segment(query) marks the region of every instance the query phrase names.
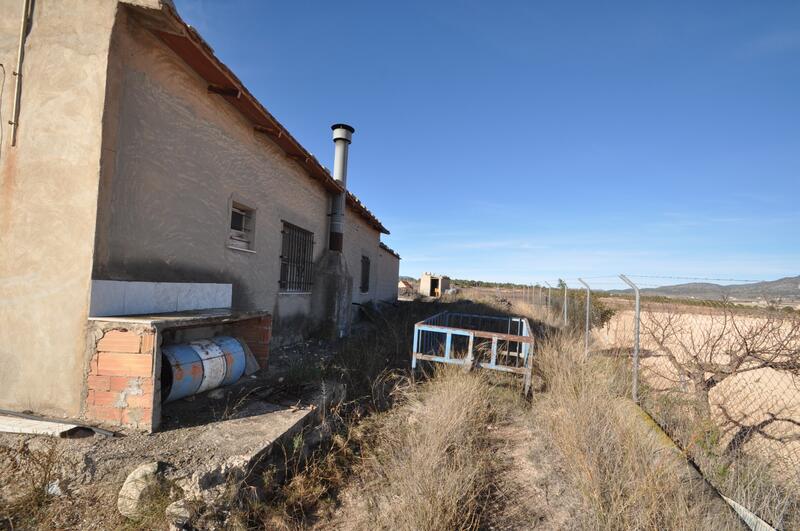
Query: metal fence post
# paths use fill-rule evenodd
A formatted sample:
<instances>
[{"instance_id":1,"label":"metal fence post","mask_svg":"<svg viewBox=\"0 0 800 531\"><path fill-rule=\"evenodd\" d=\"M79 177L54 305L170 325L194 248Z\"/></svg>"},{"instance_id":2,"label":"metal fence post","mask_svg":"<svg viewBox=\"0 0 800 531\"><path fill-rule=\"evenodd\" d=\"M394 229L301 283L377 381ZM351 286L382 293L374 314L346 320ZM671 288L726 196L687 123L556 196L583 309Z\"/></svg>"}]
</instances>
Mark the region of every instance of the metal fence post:
<instances>
[{"instance_id":1,"label":"metal fence post","mask_svg":"<svg viewBox=\"0 0 800 531\"><path fill-rule=\"evenodd\" d=\"M548 311L550 310L551 306L551 291L552 287L548 281L545 281L545 283L548 287L547 304Z\"/></svg>"},{"instance_id":2,"label":"metal fence post","mask_svg":"<svg viewBox=\"0 0 800 531\"><path fill-rule=\"evenodd\" d=\"M633 365L632 392L632 398L634 402L638 403L639 352L640 338L640 294L638 286L635 284L623 274L620 274L619 277L634 290L635 300L634 342Z\"/></svg>"},{"instance_id":3,"label":"metal fence post","mask_svg":"<svg viewBox=\"0 0 800 531\"><path fill-rule=\"evenodd\" d=\"M590 297L590 287L582 278L578 278L579 282L586 287L586 309L585 332L585 355L588 356L589 352L590 316L590 310L591 306Z\"/></svg>"},{"instance_id":4,"label":"metal fence post","mask_svg":"<svg viewBox=\"0 0 800 531\"><path fill-rule=\"evenodd\" d=\"M568 308L567 309L568 303L567 297L568 291L566 282L559 278L559 282L563 283L564 287L564 297L563 318L565 328L568 324L568 318L567 314Z\"/></svg>"}]
</instances>

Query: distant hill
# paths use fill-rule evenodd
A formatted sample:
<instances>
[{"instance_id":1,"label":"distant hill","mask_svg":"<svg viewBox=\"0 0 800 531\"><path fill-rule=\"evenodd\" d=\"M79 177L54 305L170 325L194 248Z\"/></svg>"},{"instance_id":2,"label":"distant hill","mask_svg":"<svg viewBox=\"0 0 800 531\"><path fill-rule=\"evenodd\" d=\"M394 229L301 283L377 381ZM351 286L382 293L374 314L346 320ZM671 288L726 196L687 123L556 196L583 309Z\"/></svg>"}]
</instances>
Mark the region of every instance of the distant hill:
<instances>
[{"instance_id":1,"label":"distant hill","mask_svg":"<svg viewBox=\"0 0 800 531\"><path fill-rule=\"evenodd\" d=\"M653 288L644 288L640 290L643 295L650 295L680 298L691 298L709 300L718 300L726 297L735 300L744 300L748 301L761 299L789 301L800 301L800 276L782 278L777 280L743 284L722 285L711 283L689 283ZM629 293L633 290L614 290L610 293Z\"/></svg>"}]
</instances>

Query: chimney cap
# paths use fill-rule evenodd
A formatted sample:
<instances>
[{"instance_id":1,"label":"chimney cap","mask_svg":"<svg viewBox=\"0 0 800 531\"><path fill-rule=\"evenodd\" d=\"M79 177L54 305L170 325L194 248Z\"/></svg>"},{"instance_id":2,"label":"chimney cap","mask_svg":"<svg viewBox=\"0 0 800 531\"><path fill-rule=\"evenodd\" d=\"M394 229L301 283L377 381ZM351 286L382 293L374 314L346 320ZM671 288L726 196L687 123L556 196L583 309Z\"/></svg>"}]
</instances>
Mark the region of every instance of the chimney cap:
<instances>
[{"instance_id":1,"label":"chimney cap","mask_svg":"<svg viewBox=\"0 0 800 531\"><path fill-rule=\"evenodd\" d=\"M351 126L347 124L341 123L336 123L331 126L331 129L334 130L342 128L348 130L351 134L355 132L355 129Z\"/></svg>"}]
</instances>

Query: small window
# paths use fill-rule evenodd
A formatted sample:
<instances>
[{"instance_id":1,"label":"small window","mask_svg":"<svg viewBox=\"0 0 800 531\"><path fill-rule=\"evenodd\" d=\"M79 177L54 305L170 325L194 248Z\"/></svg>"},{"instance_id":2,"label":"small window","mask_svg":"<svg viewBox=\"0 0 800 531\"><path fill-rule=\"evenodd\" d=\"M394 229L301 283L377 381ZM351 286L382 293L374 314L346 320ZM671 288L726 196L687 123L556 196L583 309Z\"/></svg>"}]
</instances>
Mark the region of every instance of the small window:
<instances>
[{"instance_id":1,"label":"small window","mask_svg":"<svg viewBox=\"0 0 800 531\"><path fill-rule=\"evenodd\" d=\"M282 249L280 258L281 264L279 285L282 292L310 292L312 287L313 259L313 233L284 221L282 232Z\"/></svg>"},{"instance_id":2,"label":"small window","mask_svg":"<svg viewBox=\"0 0 800 531\"><path fill-rule=\"evenodd\" d=\"M231 206L230 221L230 227L228 245L233 248L249 250L253 250L254 246L254 230L255 210L236 202L232 202Z\"/></svg>"},{"instance_id":3,"label":"small window","mask_svg":"<svg viewBox=\"0 0 800 531\"><path fill-rule=\"evenodd\" d=\"M370 275L370 259L366 256L362 256L361 261L361 280L360 289L361 293L366 293L369 291Z\"/></svg>"}]
</instances>

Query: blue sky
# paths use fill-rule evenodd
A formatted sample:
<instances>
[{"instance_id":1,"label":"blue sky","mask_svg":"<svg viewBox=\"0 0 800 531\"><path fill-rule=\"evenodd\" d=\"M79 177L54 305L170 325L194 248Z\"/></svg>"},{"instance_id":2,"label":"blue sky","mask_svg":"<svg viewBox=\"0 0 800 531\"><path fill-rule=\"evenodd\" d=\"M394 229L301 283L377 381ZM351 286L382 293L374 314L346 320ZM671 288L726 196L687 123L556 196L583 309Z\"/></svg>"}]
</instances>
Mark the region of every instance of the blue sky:
<instances>
[{"instance_id":1,"label":"blue sky","mask_svg":"<svg viewBox=\"0 0 800 531\"><path fill-rule=\"evenodd\" d=\"M355 126L348 185L393 233L384 240L402 255L401 274L416 276L426 270L461 278L525 282L626 272L631 274L766 279L800 274L800 1L462 2L323 2L175 0L179 10L270 111L315 155L330 168L333 150L328 125L342 120Z\"/></svg>"}]
</instances>

